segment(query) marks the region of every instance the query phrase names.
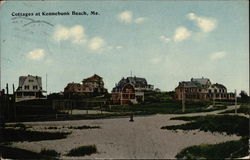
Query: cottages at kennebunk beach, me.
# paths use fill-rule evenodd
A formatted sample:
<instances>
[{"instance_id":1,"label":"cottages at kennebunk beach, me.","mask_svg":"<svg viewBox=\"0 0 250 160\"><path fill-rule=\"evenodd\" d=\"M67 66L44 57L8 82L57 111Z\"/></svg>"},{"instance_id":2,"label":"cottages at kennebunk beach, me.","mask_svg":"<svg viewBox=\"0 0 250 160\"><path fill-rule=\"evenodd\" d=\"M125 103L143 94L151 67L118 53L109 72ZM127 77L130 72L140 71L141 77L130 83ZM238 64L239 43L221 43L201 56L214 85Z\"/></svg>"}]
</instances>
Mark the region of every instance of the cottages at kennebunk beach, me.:
<instances>
[{"instance_id":1,"label":"cottages at kennebunk beach, me.","mask_svg":"<svg viewBox=\"0 0 250 160\"><path fill-rule=\"evenodd\" d=\"M219 83L212 84L208 78L201 77L203 78L191 78L191 81L181 81L175 89L175 98L182 101L183 97L188 101L214 100L235 100L235 94L231 92L227 92L227 88L222 84L217 84ZM154 89L154 85L148 84L147 80L144 78L134 76L134 77L131 76L126 78L123 77L114 87L111 92L111 96L110 100L112 104L118 105L122 105L135 104L140 103L144 101L145 92L159 92L159 89ZM67 84L67 85L64 89L63 94L68 97L72 96L85 97L93 97L108 94L108 90L104 87L104 83L103 78L96 74L87 78L83 79L81 83L77 83L73 82ZM16 102L27 100L36 99L42 99L46 97L42 94L47 92L42 89L42 78L38 76L27 75L29 76L19 76L19 84L17 89L15 93L16 95Z\"/></svg>"},{"instance_id":2,"label":"cottages at kennebunk beach, me.","mask_svg":"<svg viewBox=\"0 0 250 160\"><path fill-rule=\"evenodd\" d=\"M103 159L174 159L179 160L183 159L206 160L249 159L249 116L250 112L249 75L249 2L245 0L203 0L135 0L86 0L82 1L50 0L35 1L31 0L0 0L0 160L15 159L31 160L40 159L48 160Z\"/></svg>"}]
</instances>

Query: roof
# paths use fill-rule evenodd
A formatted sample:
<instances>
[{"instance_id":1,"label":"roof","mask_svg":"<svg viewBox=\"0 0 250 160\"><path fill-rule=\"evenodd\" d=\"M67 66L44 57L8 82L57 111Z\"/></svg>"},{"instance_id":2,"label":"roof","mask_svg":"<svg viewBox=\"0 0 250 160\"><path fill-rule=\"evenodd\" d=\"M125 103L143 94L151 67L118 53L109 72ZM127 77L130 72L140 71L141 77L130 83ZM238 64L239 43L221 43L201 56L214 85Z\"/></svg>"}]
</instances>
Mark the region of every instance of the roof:
<instances>
[{"instance_id":1,"label":"roof","mask_svg":"<svg viewBox=\"0 0 250 160\"><path fill-rule=\"evenodd\" d=\"M120 80L116 86L117 87L114 87L112 91L114 91L121 90L126 84L130 84L136 87L139 86L146 86L148 85L146 79L144 78L142 78L134 76L135 77L130 77L124 78L124 77Z\"/></svg>"},{"instance_id":2,"label":"roof","mask_svg":"<svg viewBox=\"0 0 250 160\"><path fill-rule=\"evenodd\" d=\"M226 87L224 85L216 83L217 84L213 84L212 86L216 86L218 88L222 89L226 89Z\"/></svg>"},{"instance_id":3,"label":"roof","mask_svg":"<svg viewBox=\"0 0 250 160\"><path fill-rule=\"evenodd\" d=\"M37 76L27 75L29 76L20 76L19 79L19 87L22 87L25 81L28 77L31 77L37 80L38 85L42 87L42 84L41 77Z\"/></svg>"},{"instance_id":4,"label":"roof","mask_svg":"<svg viewBox=\"0 0 250 160\"><path fill-rule=\"evenodd\" d=\"M134 76L135 77L127 77L127 79L129 82L130 83L136 85L147 85L147 82L145 78L142 78Z\"/></svg>"},{"instance_id":5,"label":"roof","mask_svg":"<svg viewBox=\"0 0 250 160\"><path fill-rule=\"evenodd\" d=\"M200 78L191 78L191 82L196 82L201 84L202 85L206 85L211 82L210 81L208 78L202 78L204 77Z\"/></svg>"},{"instance_id":6,"label":"roof","mask_svg":"<svg viewBox=\"0 0 250 160\"><path fill-rule=\"evenodd\" d=\"M92 88L88 86L83 84L77 83L71 82L73 83L68 83L64 90L65 90L65 89L69 91L70 89L70 91L74 91L74 89L78 88L82 88L84 90L87 88Z\"/></svg>"},{"instance_id":7,"label":"roof","mask_svg":"<svg viewBox=\"0 0 250 160\"><path fill-rule=\"evenodd\" d=\"M94 75L85 79L83 79L83 82L89 81L93 82L91 81L98 81L102 80L102 77L98 76L100 75L95 74Z\"/></svg>"},{"instance_id":8,"label":"roof","mask_svg":"<svg viewBox=\"0 0 250 160\"><path fill-rule=\"evenodd\" d=\"M201 88L201 84L196 82L190 81L184 81L179 84L184 85L184 87L191 88Z\"/></svg>"}]
</instances>

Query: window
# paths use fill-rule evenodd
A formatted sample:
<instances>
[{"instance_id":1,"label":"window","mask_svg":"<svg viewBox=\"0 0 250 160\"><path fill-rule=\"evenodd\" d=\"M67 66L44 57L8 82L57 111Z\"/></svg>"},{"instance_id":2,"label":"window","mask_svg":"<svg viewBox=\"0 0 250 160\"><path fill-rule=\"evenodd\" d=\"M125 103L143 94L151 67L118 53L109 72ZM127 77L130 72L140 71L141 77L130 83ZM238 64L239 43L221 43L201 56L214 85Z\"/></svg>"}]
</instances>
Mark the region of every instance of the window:
<instances>
[{"instance_id":1,"label":"window","mask_svg":"<svg viewBox=\"0 0 250 160\"><path fill-rule=\"evenodd\" d=\"M29 85L25 85L24 87L25 91L26 89L29 90Z\"/></svg>"},{"instance_id":2,"label":"window","mask_svg":"<svg viewBox=\"0 0 250 160\"><path fill-rule=\"evenodd\" d=\"M34 80L30 79L29 78L28 82L34 82Z\"/></svg>"},{"instance_id":3,"label":"window","mask_svg":"<svg viewBox=\"0 0 250 160\"><path fill-rule=\"evenodd\" d=\"M33 90L39 89L38 88L38 86L36 84L34 87L33 85Z\"/></svg>"}]
</instances>

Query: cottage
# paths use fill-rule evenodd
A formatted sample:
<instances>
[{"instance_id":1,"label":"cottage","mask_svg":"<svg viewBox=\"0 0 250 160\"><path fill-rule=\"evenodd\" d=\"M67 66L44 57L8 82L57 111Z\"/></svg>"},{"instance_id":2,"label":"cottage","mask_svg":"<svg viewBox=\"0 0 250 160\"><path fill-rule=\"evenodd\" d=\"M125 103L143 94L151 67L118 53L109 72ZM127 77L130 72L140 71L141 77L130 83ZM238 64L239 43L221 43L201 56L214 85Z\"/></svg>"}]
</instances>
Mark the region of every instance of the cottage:
<instances>
[{"instance_id":1,"label":"cottage","mask_svg":"<svg viewBox=\"0 0 250 160\"><path fill-rule=\"evenodd\" d=\"M93 92L93 88L89 87L89 86L78 83L71 82L73 83L68 83L67 85L64 89L64 93L66 94L70 94L75 95L73 94L79 95L83 95L88 93L92 93Z\"/></svg>"},{"instance_id":2,"label":"cottage","mask_svg":"<svg viewBox=\"0 0 250 160\"><path fill-rule=\"evenodd\" d=\"M136 76L132 77L122 78L117 85L113 88L112 93L112 100L114 104L118 104L122 105L127 104L132 104L139 103L144 101L144 92L148 91L152 91L154 90L154 86L147 83L146 79L145 78L135 77Z\"/></svg>"},{"instance_id":3,"label":"cottage","mask_svg":"<svg viewBox=\"0 0 250 160\"><path fill-rule=\"evenodd\" d=\"M126 104L133 104L137 103L136 99L136 95L134 86L132 84L128 83L124 84L123 84L118 87L115 88L112 93L112 98L113 104L125 105Z\"/></svg>"},{"instance_id":4,"label":"cottage","mask_svg":"<svg viewBox=\"0 0 250 160\"><path fill-rule=\"evenodd\" d=\"M82 84L86 86L88 86L93 89L93 92L98 93L107 93L107 89L103 87L105 86L104 85L103 78L95 74L94 75L88 78L84 79L83 78Z\"/></svg>"},{"instance_id":5,"label":"cottage","mask_svg":"<svg viewBox=\"0 0 250 160\"><path fill-rule=\"evenodd\" d=\"M29 76L20 76L19 79L19 84L15 94L16 94L16 102L22 101L25 100L38 99L45 98L42 93L47 91L43 91L42 88L42 81L41 77L37 76L27 75Z\"/></svg>"},{"instance_id":6,"label":"cottage","mask_svg":"<svg viewBox=\"0 0 250 160\"><path fill-rule=\"evenodd\" d=\"M66 87L64 89L64 94L67 95L85 96L93 96L102 95L106 93L107 93L107 89L103 87L105 86L104 85L103 78L95 74L89 78L83 79L82 83L77 83L71 82L73 83L68 83Z\"/></svg>"},{"instance_id":7,"label":"cottage","mask_svg":"<svg viewBox=\"0 0 250 160\"><path fill-rule=\"evenodd\" d=\"M217 84L212 84L208 78L202 78L192 78L191 81L187 81L179 82L179 83L178 87L175 88L176 98L176 99L181 100L184 98L187 100L210 100L214 99L219 100L233 100L235 97L234 93L227 93L227 90L225 86L221 84L215 83Z\"/></svg>"}]
</instances>

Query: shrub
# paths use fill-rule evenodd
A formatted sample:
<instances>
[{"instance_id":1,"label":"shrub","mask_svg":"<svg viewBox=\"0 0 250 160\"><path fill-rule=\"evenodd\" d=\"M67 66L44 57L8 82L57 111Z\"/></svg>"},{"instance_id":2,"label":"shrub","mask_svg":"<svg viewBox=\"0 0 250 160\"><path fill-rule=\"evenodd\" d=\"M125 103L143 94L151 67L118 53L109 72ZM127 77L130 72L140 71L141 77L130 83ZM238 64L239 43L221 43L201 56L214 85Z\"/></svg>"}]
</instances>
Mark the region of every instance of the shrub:
<instances>
[{"instance_id":1,"label":"shrub","mask_svg":"<svg viewBox=\"0 0 250 160\"><path fill-rule=\"evenodd\" d=\"M71 126L67 128L69 129L96 129L101 127L97 126L90 126L85 125L81 126Z\"/></svg>"},{"instance_id":2,"label":"shrub","mask_svg":"<svg viewBox=\"0 0 250 160\"><path fill-rule=\"evenodd\" d=\"M90 155L97 152L96 145L90 145L86 146L81 146L77 148L75 148L69 151L70 152L66 155L68 156L81 156Z\"/></svg>"},{"instance_id":3,"label":"shrub","mask_svg":"<svg viewBox=\"0 0 250 160\"><path fill-rule=\"evenodd\" d=\"M0 137L0 142L8 142L25 141L35 141L48 140L61 139L66 138L69 133L70 135L70 132L50 132L32 131L20 129L0 129L1 136Z\"/></svg>"},{"instance_id":4,"label":"shrub","mask_svg":"<svg viewBox=\"0 0 250 160\"><path fill-rule=\"evenodd\" d=\"M55 151L56 150L51 150L43 148L40 153L40 154L53 157L57 157L61 154Z\"/></svg>"},{"instance_id":5,"label":"shrub","mask_svg":"<svg viewBox=\"0 0 250 160\"><path fill-rule=\"evenodd\" d=\"M245 137L237 141L231 141L215 144L207 144L197 145L185 148L181 152L176 155L176 158L181 159L185 157L188 159L219 159L232 158L236 158L246 156L248 155L248 139L249 138Z\"/></svg>"},{"instance_id":6,"label":"shrub","mask_svg":"<svg viewBox=\"0 0 250 160\"><path fill-rule=\"evenodd\" d=\"M34 159L38 160L47 159L53 159L39 153L33 152L28 150L17 148L16 148L5 146L0 145L0 150L1 158L6 159Z\"/></svg>"},{"instance_id":7,"label":"shrub","mask_svg":"<svg viewBox=\"0 0 250 160\"><path fill-rule=\"evenodd\" d=\"M203 131L218 132L225 132L230 135L230 134L234 134L242 136L247 136L249 135L249 131L247 126L249 125L249 118L238 116L224 115L220 116L216 115L207 115L209 116L205 116L185 117L178 117L172 118L170 119L192 121L190 122L185 124L169 126L165 126L160 129L167 129L174 130L178 129L189 130L199 129Z\"/></svg>"},{"instance_id":8,"label":"shrub","mask_svg":"<svg viewBox=\"0 0 250 160\"><path fill-rule=\"evenodd\" d=\"M48 127L48 129L59 129L56 127Z\"/></svg>"}]
</instances>

